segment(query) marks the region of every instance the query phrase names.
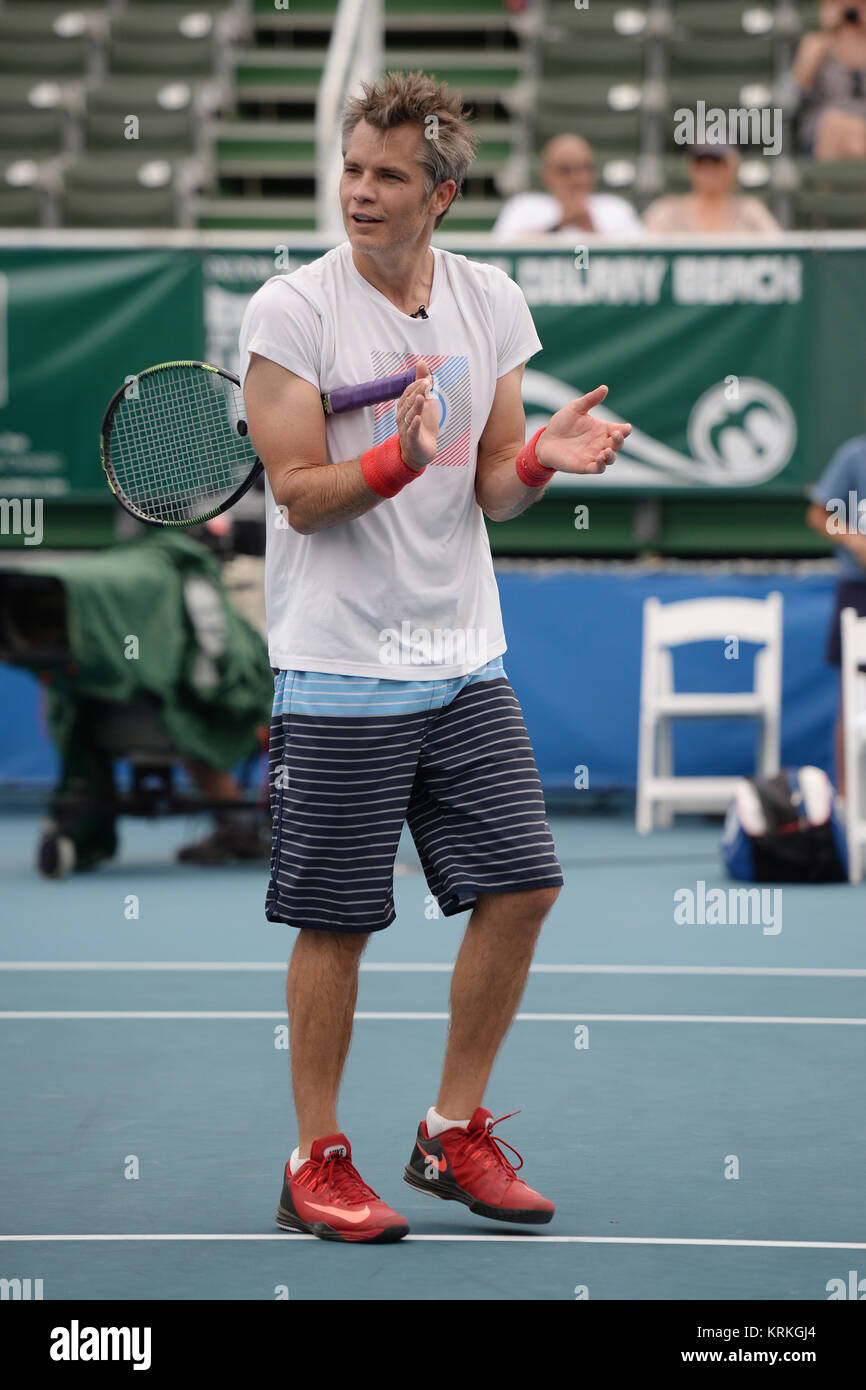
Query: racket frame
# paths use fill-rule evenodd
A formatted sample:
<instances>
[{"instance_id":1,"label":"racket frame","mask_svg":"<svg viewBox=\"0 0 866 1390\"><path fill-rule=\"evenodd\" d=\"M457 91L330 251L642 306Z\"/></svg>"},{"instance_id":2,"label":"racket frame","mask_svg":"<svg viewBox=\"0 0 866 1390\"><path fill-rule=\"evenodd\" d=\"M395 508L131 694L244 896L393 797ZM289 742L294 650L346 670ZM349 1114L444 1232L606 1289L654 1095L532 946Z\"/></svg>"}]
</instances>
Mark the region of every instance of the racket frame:
<instances>
[{"instance_id":1,"label":"racket frame","mask_svg":"<svg viewBox=\"0 0 866 1390\"><path fill-rule=\"evenodd\" d=\"M160 520L144 514L122 491L111 464L110 431L113 417L133 383L161 371L173 368L192 368L205 370L220 376L239 387L239 378L227 370L199 360L183 359L154 365L128 377L113 395L105 411L101 425L99 442L100 462L108 484L117 502L131 515L140 522L160 529L181 528L204 523L233 506L251 487L263 470L262 462L256 457L247 476L233 494L221 504L194 520Z\"/></svg>"}]
</instances>

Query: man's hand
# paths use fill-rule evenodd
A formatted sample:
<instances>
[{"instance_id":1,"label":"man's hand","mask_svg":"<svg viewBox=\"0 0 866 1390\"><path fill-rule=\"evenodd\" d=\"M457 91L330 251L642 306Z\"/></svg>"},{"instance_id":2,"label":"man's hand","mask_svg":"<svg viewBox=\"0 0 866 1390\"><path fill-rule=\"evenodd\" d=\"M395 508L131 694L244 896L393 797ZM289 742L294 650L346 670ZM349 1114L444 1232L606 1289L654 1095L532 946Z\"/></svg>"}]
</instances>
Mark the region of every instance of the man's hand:
<instances>
[{"instance_id":1,"label":"man's hand","mask_svg":"<svg viewBox=\"0 0 866 1390\"><path fill-rule=\"evenodd\" d=\"M438 405L432 394L432 377L427 362L421 358L416 365L416 381L410 384L398 400L396 410L396 419L400 441L402 457L405 464L416 471L422 471L435 457L438 445L439 412Z\"/></svg>"},{"instance_id":2,"label":"man's hand","mask_svg":"<svg viewBox=\"0 0 866 1390\"><path fill-rule=\"evenodd\" d=\"M633 426L594 419L588 412L608 395L608 386L602 385L591 392L570 402L553 416L537 442L535 451L538 462L544 466L561 472L575 474L601 474L615 459L616 453L631 432Z\"/></svg>"}]
</instances>

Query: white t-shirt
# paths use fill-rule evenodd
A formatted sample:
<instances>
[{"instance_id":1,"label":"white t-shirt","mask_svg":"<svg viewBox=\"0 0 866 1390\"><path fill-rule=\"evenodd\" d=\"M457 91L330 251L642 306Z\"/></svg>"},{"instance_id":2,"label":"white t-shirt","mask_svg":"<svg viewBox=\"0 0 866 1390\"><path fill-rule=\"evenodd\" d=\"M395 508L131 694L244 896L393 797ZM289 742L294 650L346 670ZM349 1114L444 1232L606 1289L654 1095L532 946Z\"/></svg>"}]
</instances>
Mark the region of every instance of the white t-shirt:
<instances>
[{"instance_id":1,"label":"white t-shirt","mask_svg":"<svg viewBox=\"0 0 866 1390\"><path fill-rule=\"evenodd\" d=\"M477 446L491 409L497 380L542 347L521 289L501 269L437 248L427 320L410 318L370 284L355 267L349 241L289 275L273 276L249 301L240 330L241 380L246 377L251 351L276 362L324 392L407 370L423 356L431 366L440 412L438 453L420 477L361 517L303 536L290 529L267 485L265 590L271 666L392 679L438 679L470 673L507 650L485 521L474 492ZM354 458L396 433L395 401L330 417L326 425L327 464Z\"/></svg>"},{"instance_id":2,"label":"white t-shirt","mask_svg":"<svg viewBox=\"0 0 866 1390\"><path fill-rule=\"evenodd\" d=\"M547 193L523 193L508 199L500 211L491 233L502 241L534 233L548 234L562 219L562 210L557 200ZM627 200L610 194L590 194L586 201L596 234L623 239L634 240L644 236L645 230L636 211ZM582 229L569 227L556 234L573 240L579 236Z\"/></svg>"}]
</instances>

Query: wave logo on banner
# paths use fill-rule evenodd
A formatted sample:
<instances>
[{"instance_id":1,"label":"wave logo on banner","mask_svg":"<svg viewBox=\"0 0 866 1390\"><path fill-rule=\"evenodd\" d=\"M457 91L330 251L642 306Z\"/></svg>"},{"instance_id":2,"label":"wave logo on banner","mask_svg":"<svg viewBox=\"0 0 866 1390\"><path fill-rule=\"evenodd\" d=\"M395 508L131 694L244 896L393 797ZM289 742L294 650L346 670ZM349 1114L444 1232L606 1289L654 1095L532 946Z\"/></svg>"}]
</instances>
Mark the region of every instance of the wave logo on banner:
<instances>
[{"instance_id":1,"label":"wave logo on banner","mask_svg":"<svg viewBox=\"0 0 866 1390\"><path fill-rule=\"evenodd\" d=\"M585 475L580 478L581 487L604 481L609 486L753 486L775 476L788 464L797 442L796 418L787 400L778 389L761 379L740 377L734 399L729 382L720 381L703 393L692 407L686 428L691 456L681 453L635 427L618 456L615 467L603 475ZM583 391L549 375L526 368L523 380L523 395L527 413L527 438L531 437L557 411ZM626 419L612 408L609 397L594 413L616 423ZM550 485L574 485L570 476L558 473Z\"/></svg>"}]
</instances>

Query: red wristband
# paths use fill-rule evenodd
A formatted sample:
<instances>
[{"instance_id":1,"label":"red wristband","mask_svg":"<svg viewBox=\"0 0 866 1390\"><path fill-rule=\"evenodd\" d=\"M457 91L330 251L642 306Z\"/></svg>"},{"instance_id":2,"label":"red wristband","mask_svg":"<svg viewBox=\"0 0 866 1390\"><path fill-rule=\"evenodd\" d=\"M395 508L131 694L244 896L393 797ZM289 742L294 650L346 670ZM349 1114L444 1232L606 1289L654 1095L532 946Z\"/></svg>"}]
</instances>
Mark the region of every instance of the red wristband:
<instances>
[{"instance_id":1,"label":"red wristband","mask_svg":"<svg viewBox=\"0 0 866 1390\"><path fill-rule=\"evenodd\" d=\"M542 427L524 446L516 457L516 470L519 478L526 485L532 487L542 486L551 479L556 470L547 467L538 461L535 450L536 443L546 427Z\"/></svg>"},{"instance_id":2,"label":"red wristband","mask_svg":"<svg viewBox=\"0 0 866 1390\"><path fill-rule=\"evenodd\" d=\"M361 456L361 464L363 475L369 487L381 497L386 498L393 497L406 485L419 476L424 470L414 470L404 463L401 450L399 435L395 434L380 444L370 449Z\"/></svg>"}]
</instances>

